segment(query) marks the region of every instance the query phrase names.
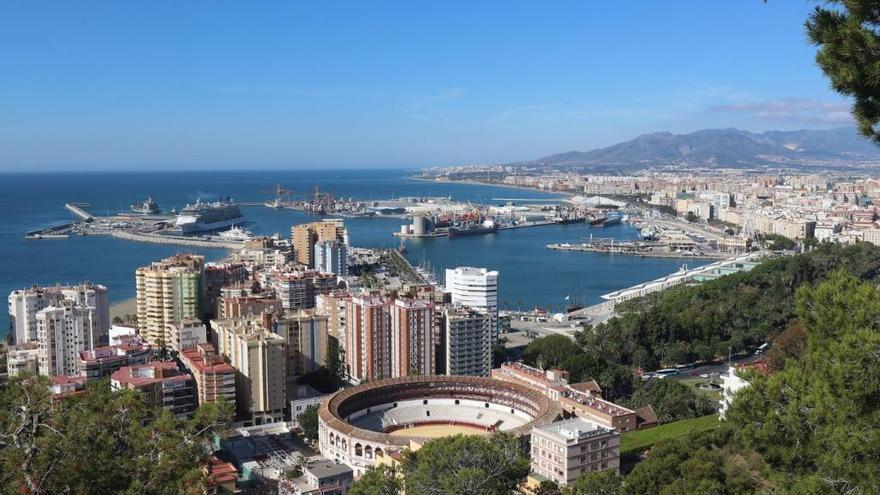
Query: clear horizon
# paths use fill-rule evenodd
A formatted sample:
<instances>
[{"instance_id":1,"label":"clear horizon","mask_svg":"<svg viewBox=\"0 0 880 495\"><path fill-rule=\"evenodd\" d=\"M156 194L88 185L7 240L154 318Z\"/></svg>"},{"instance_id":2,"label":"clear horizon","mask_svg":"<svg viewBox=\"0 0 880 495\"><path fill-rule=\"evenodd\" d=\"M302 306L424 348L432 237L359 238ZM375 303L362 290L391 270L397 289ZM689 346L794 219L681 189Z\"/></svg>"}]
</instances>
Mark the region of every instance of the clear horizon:
<instances>
[{"instance_id":1,"label":"clear horizon","mask_svg":"<svg viewBox=\"0 0 880 495\"><path fill-rule=\"evenodd\" d=\"M661 130L681 134L704 128L737 128L752 131L832 128L852 125L848 102L834 93L814 61L815 47L808 45L802 24L816 3L751 1L723 4L691 0L672 4L625 1L595 6L573 1L544 6L523 3L413 5L409 3L296 5L277 2L258 6L219 2L153 2L147 5L123 5L111 2L58 3L28 2L0 7L0 171L239 170L404 168L514 162L573 150L588 151Z\"/></svg>"}]
</instances>

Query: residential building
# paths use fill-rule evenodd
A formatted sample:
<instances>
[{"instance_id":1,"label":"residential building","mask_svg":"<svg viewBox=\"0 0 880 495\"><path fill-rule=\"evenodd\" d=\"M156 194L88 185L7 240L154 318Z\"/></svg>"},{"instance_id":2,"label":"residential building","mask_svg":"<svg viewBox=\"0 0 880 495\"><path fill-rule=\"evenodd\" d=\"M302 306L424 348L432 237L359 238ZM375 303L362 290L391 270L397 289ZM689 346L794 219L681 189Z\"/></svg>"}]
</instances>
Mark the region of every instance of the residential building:
<instances>
[{"instance_id":1,"label":"residential building","mask_svg":"<svg viewBox=\"0 0 880 495\"><path fill-rule=\"evenodd\" d=\"M105 332L110 328L109 309L109 301L106 287L85 282L74 286L52 286L46 287L34 286L30 288L12 291L8 297L8 310L10 325L8 334L11 338L13 345L23 344L37 340L37 325L36 316L39 311L48 307L56 306L63 300L67 299L75 301L78 305L86 307L94 307L96 311L96 324L101 331Z\"/></svg>"},{"instance_id":2,"label":"residential building","mask_svg":"<svg viewBox=\"0 0 880 495\"><path fill-rule=\"evenodd\" d=\"M226 286L245 282L249 277L246 267L243 263L208 263L205 268L204 276L205 294L204 316L206 319L215 318L217 315L217 303L221 295L222 288Z\"/></svg>"},{"instance_id":3,"label":"residential building","mask_svg":"<svg viewBox=\"0 0 880 495\"><path fill-rule=\"evenodd\" d=\"M289 310L310 309L315 307L317 294L326 294L336 289L337 283L336 277L330 274L319 272L315 270L306 271L284 272L268 272L260 274L259 278L263 286L271 288L282 302L283 308Z\"/></svg>"},{"instance_id":4,"label":"residential building","mask_svg":"<svg viewBox=\"0 0 880 495\"><path fill-rule=\"evenodd\" d=\"M270 292L264 292L258 293L248 292L248 295L223 295L218 302L218 319L222 320L227 319L236 319L254 316L258 316L267 311L272 311L281 312L283 308L281 300L277 298ZM233 292L224 290L223 293Z\"/></svg>"},{"instance_id":5,"label":"residential building","mask_svg":"<svg viewBox=\"0 0 880 495\"><path fill-rule=\"evenodd\" d=\"M348 234L343 222L341 219L328 219L320 222L314 222L305 224L295 225L291 228L291 238L294 254L294 258L297 262L310 268L315 268L315 244L322 241L337 241L345 245L348 245Z\"/></svg>"},{"instance_id":6,"label":"residential building","mask_svg":"<svg viewBox=\"0 0 880 495\"><path fill-rule=\"evenodd\" d=\"M348 274L347 265L347 247L344 243L337 240L324 240L316 243L314 248L315 260L315 268L319 271L325 273L331 273L338 276L345 276Z\"/></svg>"},{"instance_id":7,"label":"residential building","mask_svg":"<svg viewBox=\"0 0 880 495\"><path fill-rule=\"evenodd\" d=\"M611 470L619 473L619 457L620 433L580 418L576 417L567 420L559 421L547 425L537 426L532 429L530 445L531 451L531 471L548 479L560 486L565 486L587 473Z\"/></svg>"},{"instance_id":8,"label":"residential building","mask_svg":"<svg viewBox=\"0 0 880 495\"><path fill-rule=\"evenodd\" d=\"M317 390L306 384L298 384L290 388L289 393L291 396L290 404L291 422L294 427L299 426L297 417L310 407L318 407L322 401L333 394L322 394Z\"/></svg>"},{"instance_id":9,"label":"residential building","mask_svg":"<svg viewBox=\"0 0 880 495\"><path fill-rule=\"evenodd\" d=\"M207 327L201 320L193 318L186 318L181 320L167 324L166 333L168 337L168 347L172 350L178 352L195 347L200 344L207 342Z\"/></svg>"},{"instance_id":10,"label":"residential building","mask_svg":"<svg viewBox=\"0 0 880 495\"><path fill-rule=\"evenodd\" d=\"M196 408L196 400L192 376L181 371L175 362L165 361L122 367L111 375L111 389L116 390L132 390L140 392L149 406L166 409L178 418L185 418L190 416Z\"/></svg>"},{"instance_id":11,"label":"residential building","mask_svg":"<svg viewBox=\"0 0 880 495\"><path fill-rule=\"evenodd\" d=\"M391 318L391 372L393 377L409 376L410 374L423 375L429 375L435 373L435 338L433 312L433 305L430 301L413 299L398 299L388 306Z\"/></svg>"},{"instance_id":12,"label":"residential building","mask_svg":"<svg viewBox=\"0 0 880 495\"><path fill-rule=\"evenodd\" d=\"M52 396L52 400L55 401L85 392L86 379L79 376L60 375L51 377L51 382L48 389Z\"/></svg>"},{"instance_id":13,"label":"residential building","mask_svg":"<svg viewBox=\"0 0 880 495\"><path fill-rule=\"evenodd\" d=\"M450 293L452 304L458 306L465 306L475 310L483 311L492 317L492 342L497 341L498 331L498 279L499 275L497 271L490 271L484 268L464 267L458 267L453 269L446 269L445 276L446 291Z\"/></svg>"},{"instance_id":14,"label":"residential building","mask_svg":"<svg viewBox=\"0 0 880 495\"><path fill-rule=\"evenodd\" d=\"M109 332L109 338L108 345L117 345L126 341L130 338L137 336L137 331L134 327L122 325L111 325Z\"/></svg>"},{"instance_id":15,"label":"residential building","mask_svg":"<svg viewBox=\"0 0 880 495\"><path fill-rule=\"evenodd\" d=\"M444 346L445 366L445 374L452 375L490 376L491 366L492 333L493 319L489 314L465 308L446 308L444 316L444 330L442 337Z\"/></svg>"},{"instance_id":16,"label":"residential building","mask_svg":"<svg viewBox=\"0 0 880 495\"><path fill-rule=\"evenodd\" d=\"M130 337L126 339L120 339L119 343L107 346L103 346L80 352L78 358L78 375L89 381L94 381L109 377L116 371L125 366L131 366L145 364L150 361L152 354L151 348L138 337Z\"/></svg>"},{"instance_id":17,"label":"residential building","mask_svg":"<svg viewBox=\"0 0 880 495\"><path fill-rule=\"evenodd\" d=\"M354 480L352 469L344 464L325 459L308 461L302 468L303 475L291 481L284 481L279 485L280 493L287 495L346 495Z\"/></svg>"},{"instance_id":18,"label":"residential building","mask_svg":"<svg viewBox=\"0 0 880 495\"><path fill-rule=\"evenodd\" d=\"M192 375L195 382L196 392L199 405L222 400L235 401L236 397L235 368L224 361L222 357L217 354L213 345L209 343L203 343L180 352L179 359Z\"/></svg>"},{"instance_id":19,"label":"residential building","mask_svg":"<svg viewBox=\"0 0 880 495\"><path fill-rule=\"evenodd\" d=\"M360 382L392 377L391 350L391 322L387 303L377 296L357 296L346 299L346 333L345 364L346 372L353 381Z\"/></svg>"},{"instance_id":20,"label":"residential building","mask_svg":"<svg viewBox=\"0 0 880 495\"><path fill-rule=\"evenodd\" d=\"M341 291L334 291L329 293L316 295L315 310L317 314L321 314L327 316L328 320L327 328L328 336L336 339L341 349L345 349L346 345L345 338L345 300L348 293Z\"/></svg>"},{"instance_id":21,"label":"residential building","mask_svg":"<svg viewBox=\"0 0 880 495\"><path fill-rule=\"evenodd\" d=\"M224 320L212 320L211 326L215 333L217 352L235 369L236 403L239 416L246 419L246 423L263 424L281 421L286 403L287 345L283 338L264 327L261 321L253 319L228 319Z\"/></svg>"},{"instance_id":22,"label":"residential building","mask_svg":"<svg viewBox=\"0 0 880 495\"><path fill-rule=\"evenodd\" d=\"M287 344L288 357L287 362L287 377L297 377L315 371L326 362L328 346L327 323L327 316L317 314L312 310L300 310L296 312L288 312L279 317L272 319L268 326L273 332L283 337Z\"/></svg>"},{"instance_id":23,"label":"residential building","mask_svg":"<svg viewBox=\"0 0 880 495\"><path fill-rule=\"evenodd\" d=\"M188 318L201 318L204 310L205 287L204 282L204 257L195 255L181 254L153 263L149 266L136 269L136 276L138 333L146 339L148 343L159 348L168 347L170 342L169 324Z\"/></svg>"},{"instance_id":24,"label":"residential building","mask_svg":"<svg viewBox=\"0 0 880 495\"><path fill-rule=\"evenodd\" d=\"M39 344L35 342L23 344L10 347L7 353L7 373L10 378L24 373L35 376L39 373Z\"/></svg>"},{"instance_id":25,"label":"residential building","mask_svg":"<svg viewBox=\"0 0 880 495\"><path fill-rule=\"evenodd\" d=\"M39 373L46 376L75 375L78 370L78 357L80 352L92 349L107 341L107 329L102 332L99 326L99 318L97 309L93 307L84 307L71 300L66 299L54 306L40 310L36 315L37 327L37 340L39 347Z\"/></svg>"}]
</instances>

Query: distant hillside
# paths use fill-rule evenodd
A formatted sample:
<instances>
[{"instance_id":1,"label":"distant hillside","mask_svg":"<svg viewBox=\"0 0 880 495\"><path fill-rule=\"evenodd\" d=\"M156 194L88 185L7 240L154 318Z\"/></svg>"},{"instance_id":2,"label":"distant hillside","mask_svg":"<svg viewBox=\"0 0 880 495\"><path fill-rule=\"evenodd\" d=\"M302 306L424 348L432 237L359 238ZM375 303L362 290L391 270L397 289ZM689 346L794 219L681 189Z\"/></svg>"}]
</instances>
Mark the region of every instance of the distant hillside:
<instances>
[{"instance_id":1,"label":"distant hillside","mask_svg":"<svg viewBox=\"0 0 880 495\"><path fill-rule=\"evenodd\" d=\"M880 148L858 135L854 128L841 128L825 130L769 131L758 134L732 128L728 129L707 129L681 135L664 132L646 134L629 141L585 152L575 151L557 154L524 163L568 167L600 168L605 166L632 167L677 164L735 167L776 164L801 165L818 162L853 162L871 160L880 160Z\"/></svg>"}]
</instances>

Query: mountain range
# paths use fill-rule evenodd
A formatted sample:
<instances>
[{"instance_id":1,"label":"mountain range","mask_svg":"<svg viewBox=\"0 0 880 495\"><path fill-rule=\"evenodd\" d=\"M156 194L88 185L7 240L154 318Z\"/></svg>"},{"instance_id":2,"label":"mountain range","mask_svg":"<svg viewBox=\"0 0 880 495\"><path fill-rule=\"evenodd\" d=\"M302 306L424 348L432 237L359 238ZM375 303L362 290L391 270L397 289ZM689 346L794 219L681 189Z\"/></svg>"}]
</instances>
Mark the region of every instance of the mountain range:
<instances>
[{"instance_id":1,"label":"mountain range","mask_svg":"<svg viewBox=\"0 0 880 495\"><path fill-rule=\"evenodd\" d=\"M732 128L726 129L706 129L684 134L661 132L642 135L632 140L586 152L574 151L556 154L530 161L517 163L517 165L542 165L563 168L586 168L595 169L607 167L639 168L649 166L677 165L744 168L742 167L783 165L790 166L862 164L873 161L880 161L880 147L859 135L854 128L845 127L825 130L768 131L757 133Z\"/></svg>"}]
</instances>

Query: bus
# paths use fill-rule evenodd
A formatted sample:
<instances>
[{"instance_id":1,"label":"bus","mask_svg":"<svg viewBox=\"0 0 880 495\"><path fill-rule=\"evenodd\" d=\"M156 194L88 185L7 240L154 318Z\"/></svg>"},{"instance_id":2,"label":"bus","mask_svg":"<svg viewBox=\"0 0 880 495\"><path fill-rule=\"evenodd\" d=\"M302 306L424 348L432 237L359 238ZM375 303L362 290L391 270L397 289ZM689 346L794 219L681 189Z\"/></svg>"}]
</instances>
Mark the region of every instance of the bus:
<instances>
[{"instance_id":1,"label":"bus","mask_svg":"<svg viewBox=\"0 0 880 495\"><path fill-rule=\"evenodd\" d=\"M675 369L661 369L654 372L653 374L655 377L660 379L679 374L679 371Z\"/></svg>"}]
</instances>

